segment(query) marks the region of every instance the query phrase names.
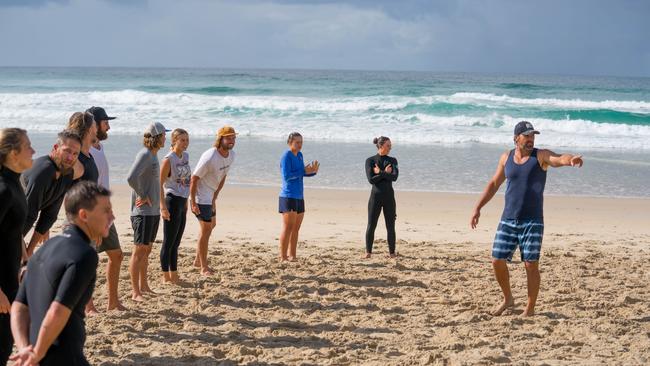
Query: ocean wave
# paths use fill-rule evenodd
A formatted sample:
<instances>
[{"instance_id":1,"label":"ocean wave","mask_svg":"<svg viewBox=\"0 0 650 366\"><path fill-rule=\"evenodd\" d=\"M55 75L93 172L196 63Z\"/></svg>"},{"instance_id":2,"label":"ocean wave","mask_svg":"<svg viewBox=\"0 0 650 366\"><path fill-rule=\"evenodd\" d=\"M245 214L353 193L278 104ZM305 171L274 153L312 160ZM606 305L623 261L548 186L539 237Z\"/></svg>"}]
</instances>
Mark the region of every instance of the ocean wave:
<instances>
[{"instance_id":1,"label":"ocean wave","mask_svg":"<svg viewBox=\"0 0 650 366\"><path fill-rule=\"evenodd\" d=\"M560 109L583 110L587 109L602 110L609 110L636 113L650 114L650 102L640 101L619 101L615 100L593 101L577 99L534 98L523 98L513 97L506 95L498 95L487 93L480 93L462 92L451 95L448 100L450 103L472 104L498 108L501 107L513 106L534 107L552 109Z\"/></svg>"},{"instance_id":2,"label":"ocean wave","mask_svg":"<svg viewBox=\"0 0 650 366\"><path fill-rule=\"evenodd\" d=\"M150 121L159 120L172 128L182 126L195 136L211 136L224 123L234 124L243 136L277 139L284 139L288 131L299 130L311 138L336 141L367 142L377 135L388 135L399 141L421 144L447 144L470 143L503 144L511 142L513 126L522 119L530 120L542 133L538 140L549 146L591 148L637 149L650 150L650 116L639 112L618 112L612 109L576 110L566 107L567 101L562 101L564 109L541 111L537 108L482 108L477 105L476 99L489 99L491 94L469 93L457 93L451 96L405 97L394 96L315 98L304 97L227 95L220 96L189 93L150 93L133 90L104 92L10 93L0 93L0 127L21 126L31 131L56 132L64 126L72 112L84 109L92 105L100 105L119 118L111 122L112 134L139 134ZM636 103L636 110L646 108L643 102L615 102L620 103ZM615 107L607 102L588 102L600 106ZM464 104L452 101L465 98L473 100Z\"/></svg>"}]
</instances>

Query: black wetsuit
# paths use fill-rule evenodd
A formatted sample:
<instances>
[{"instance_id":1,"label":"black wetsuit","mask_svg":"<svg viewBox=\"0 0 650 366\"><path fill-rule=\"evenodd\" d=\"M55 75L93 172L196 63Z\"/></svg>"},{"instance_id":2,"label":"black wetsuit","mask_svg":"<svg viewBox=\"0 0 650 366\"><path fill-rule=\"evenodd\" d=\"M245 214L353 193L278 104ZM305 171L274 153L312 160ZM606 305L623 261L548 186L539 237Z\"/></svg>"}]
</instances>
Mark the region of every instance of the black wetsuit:
<instances>
[{"instance_id":1,"label":"black wetsuit","mask_svg":"<svg viewBox=\"0 0 650 366\"><path fill-rule=\"evenodd\" d=\"M86 337L84 308L91 297L95 286L98 256L87 235L77 225L69 225L62 234L49 239L30 259L24 279L15 300L28 306L30 318L29 338L30 344L35 345L44 318L52 302L57 301L71 310L70 318L39 364L43 366L48 365L89 365L83 353L83 349Z\"/></svg>"},{"instance_id":2,"label":"black wetsuit","mask_svg":"<svg viewBox=\"0 0 650 366\"><path fill-rule=\"evenodd\" d=\"M365 169L367 178L372 187L371 193L368 204L368 223L366 233L366 253L372 253L375 229L382 210L383 208L387 232L387 238L390 254L394 254L396 237L395 233L396 205L392 186L392 182L397 180L399 173L397 160L394 158L377 154L367 159L365 163ZM385 170L389 163L392 167L392 172L388 174ZM376 164L381 170L379 174L374 174L374 168Z\"/></svg>"},{"instance_id":3,"label":"black wetsuit","mask_svg":"<svg viewBox=\"0 0 650 366\"><path fill-rule=\"evenodd\" d=\"M84 169L84 174L78 179L73 182L76 183L82 181L89 181L97 183L99 176L99 172L93 157L89 154L87 157L83 152L80 152L78 159L81 164L83 165Z\"/></svg>"},{"instance_id":4,"label":"black wetsuit","mask_svg":"<svg viewBox=\"0 0 650 366\"><path fill-rule=\"evenodd\" d=\"M48 156L43 156L34 160L32 167L23 173L21 179L27 200L28 211L27 218L23 227L23 236L27 234L38 217L38 221L36 224L35 231L41 234L46 233L56 221L64 196L67 191L73 184L73 173L72 169L67 175L61 175L56 179L56 175L58 168L52 159Z\"/></svg>"},{"instance_id":5,"label":"black wetsuit","mask_svg":"<svg viewBox=\"0 0 650 366\"><path fill-rule=\"evenodd\" d=\"M0 283L0 287L10 303L14 301L19 287L18 280L23 242L22 230L27 213L27 205L22 187L19 180L21 175L5 167L0 167ZM0 314L0 365L5 365L12 351L13 343L10 326L9 314Z\"/></svg>"}]
</instances>

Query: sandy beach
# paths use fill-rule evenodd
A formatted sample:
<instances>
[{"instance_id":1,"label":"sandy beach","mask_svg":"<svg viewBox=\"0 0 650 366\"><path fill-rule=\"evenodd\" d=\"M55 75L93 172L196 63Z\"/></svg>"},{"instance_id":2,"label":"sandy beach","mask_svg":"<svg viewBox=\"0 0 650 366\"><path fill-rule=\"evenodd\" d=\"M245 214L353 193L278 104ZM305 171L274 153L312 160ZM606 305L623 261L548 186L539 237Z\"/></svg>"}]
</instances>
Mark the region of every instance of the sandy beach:
<instances>
[{"instance_id":1,"label":"sandy beach","mask_svg":"<svg viewBox=\"0 0 650 366\"><path fill-rule=\"evenodd\" d=\"M202 278L192 267L198 224L190 216L178 263L183 285L169 286L160 281L157 243L149 262L155 294L144 305L131 301L127 267L132 244L127 186L113 186L116 223L126 257L121 273L120 294L129 311L104 313L87 319L86 355L93 365L331 364L335 365L378 364L550 364L647 364L650 360L650 278L646 266L650 258L650 199L547 196L545 204L546 228L541 262L542 286L535 318L520 318L527 295L524 265L517 260L510 265L512 286L518 307L498 318L488 314L501 297L492 273L490 258L491 243L503 203L503 196L498 196L483 210L478 230L469 229L469 215L478 195L442 193L398 192L398 260L386 259L385 230L381 221L377 231L375 257L362 261L368 191L306 190L307 211L301 232L297 263L280 263L275 259L280 220L277 210L277 189L226 185L218 200L217 226L210 243L210 259L216 275ZM105 255L101 255L95 300L100 310L106 302Z\"/></svg>"}]
</instances>

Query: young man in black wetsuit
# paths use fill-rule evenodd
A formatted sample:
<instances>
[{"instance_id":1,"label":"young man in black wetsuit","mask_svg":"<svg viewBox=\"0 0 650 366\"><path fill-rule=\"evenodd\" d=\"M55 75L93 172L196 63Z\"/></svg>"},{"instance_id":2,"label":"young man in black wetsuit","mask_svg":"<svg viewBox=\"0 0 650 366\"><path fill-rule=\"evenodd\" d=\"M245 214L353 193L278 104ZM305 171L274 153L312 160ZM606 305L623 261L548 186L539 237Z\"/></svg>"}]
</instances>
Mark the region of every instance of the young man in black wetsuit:
<instances>
[{"instance_id":1,"label":"young man in black wetsuit","mask_svg":"<svg viewBox=\"0 0 650 366\"><path fill-rule=\"evenodd\" d=\"M34 231L27 247L27 256L31 256L37 244L45 241L49 236L49 231L57 219L65 192L72 186L74 180L83 175L84 169L78 161L81 145L81 138L72 131L65 130L58 134L57 141L49 155L40 157L35 160L31 169L24 172L21 177L22 184L27 198L28 210L27 218L23 227L23 236L27 235L35 223Z\"/></svg>"},{"instance_id":2,"label":"young man in black wetsuit","mask_svg":"<svg viewBox=\"0 0 650 366\"><path fill-rule=\"evenodd\" d=\"M365 258L370 258L372 253L375 229L382 210L383 208L385 222L387 230L387 238L389 249L389 256L394 259L397 255L395 249L396 236L395 232L396 210L396 205L392 186L392 182L396 181L399 175L398 164L396 159L388 155L392 147L391 141L388 137L382 136L372 140L378 150L377 154L367 159L365 163L365 170L368 181L372 185L372 189L368 205L368 221L365 239L366 243L366 251Z\"/></svg>"},{"instance_id":3,"label":"young man in black wetsuit","mask_svg":"<svg viewBox=\"0 0 650 366\"><path fill-rule=\"evenodd\" d=\"M30 259L25 276L11 310L11 327L18 352L10 358L19 365L89 365L83 353L85 338L84 308L91 296L95 285L98 256L90 238L107 236L114 218L110 201L110 192L93 182L83 181L72 187L65 197L65 208L66 216L71 225L65 228L63 234L51 238Z\"/></svg>"}]
</instances>

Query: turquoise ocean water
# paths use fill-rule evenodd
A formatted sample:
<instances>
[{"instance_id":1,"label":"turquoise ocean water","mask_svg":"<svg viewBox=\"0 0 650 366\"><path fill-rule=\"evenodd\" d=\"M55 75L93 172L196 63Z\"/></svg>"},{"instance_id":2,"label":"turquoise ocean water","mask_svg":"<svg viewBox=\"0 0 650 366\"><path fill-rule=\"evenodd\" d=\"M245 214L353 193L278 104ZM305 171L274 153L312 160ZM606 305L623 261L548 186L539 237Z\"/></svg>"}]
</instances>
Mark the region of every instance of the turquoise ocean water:
<instances>
[{"instance_id":1,"label":"turquoise ocean water","mask_svg":"<svg viewBox=\"0 0 650 366\"><path fill-rule=\"evenodd\" d=\"M196 161L200 152L209 146L216 129L226 123L234 125L240 133L237 145L239 156L230 181L242 184L279 185L277 160L285 146L284 140L290 131L301 131L305 137L304 157L323 162L320 177L309 181L308 185L335 188L366 189L362 168L365 157L373 154L372 137L385 134L393 139L393 155L399 159L403 174L395 188L409 190L478 192L493 172L500 153L510 148L514 123L523 119L531 121L542 133L537 139L537 146L556 150L583 153L588 164L582 170L558 169L549 174L548 193L564 194L648 197L650 176L650 78L636 78L408 72L272 70L76 68L0 68L0 127L19 126L29 129L39 153L46 153L54 133L62 128L71 113L95 105L105 106L110 115L119 116L112 124L107 149L114 173L112 181L121 182L138 147L139 135L149 122L157 120L172 128L182 127L190 131L192 160Z\"/></svg>"}]
</instances>

